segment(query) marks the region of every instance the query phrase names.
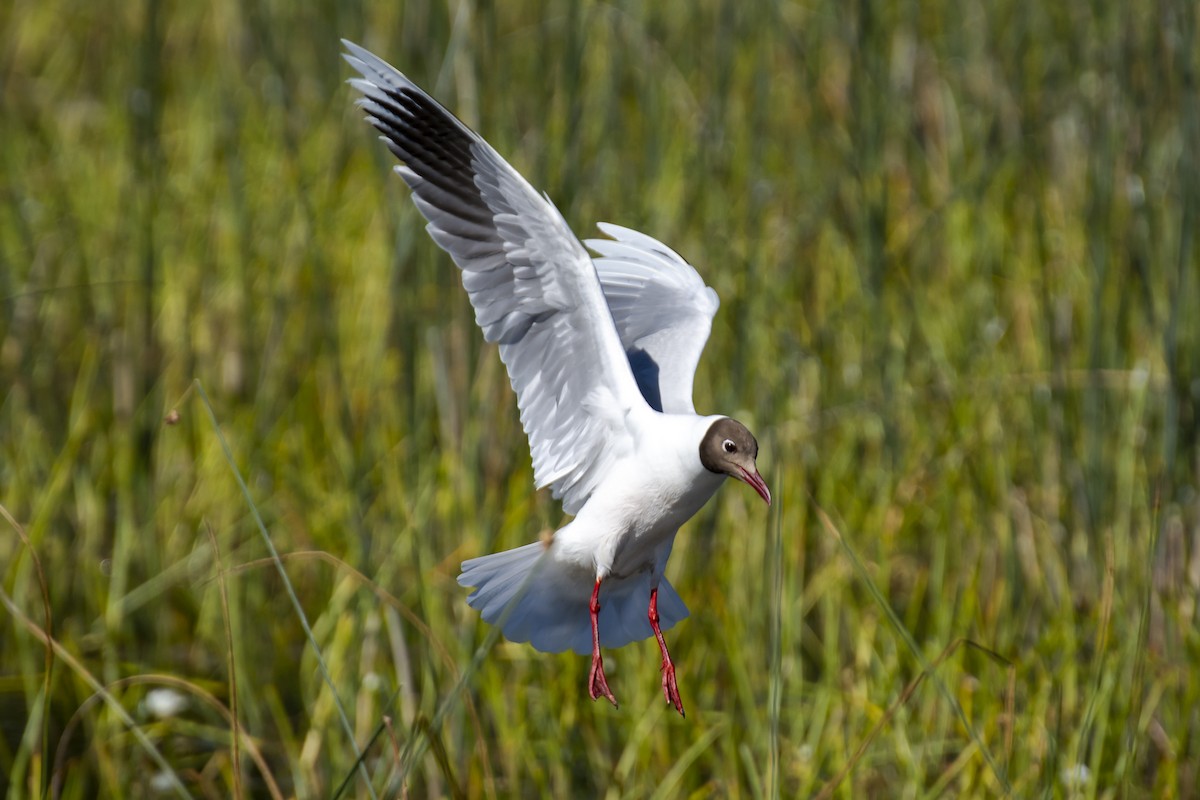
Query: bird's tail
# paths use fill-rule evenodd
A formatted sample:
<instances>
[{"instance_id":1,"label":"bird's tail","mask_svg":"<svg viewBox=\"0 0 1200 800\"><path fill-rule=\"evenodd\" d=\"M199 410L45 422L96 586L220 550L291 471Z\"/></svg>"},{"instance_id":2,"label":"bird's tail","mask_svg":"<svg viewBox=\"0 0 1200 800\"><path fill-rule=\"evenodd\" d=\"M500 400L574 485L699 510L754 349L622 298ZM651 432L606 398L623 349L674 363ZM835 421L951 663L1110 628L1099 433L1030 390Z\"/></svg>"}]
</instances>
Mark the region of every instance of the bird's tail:
<instances>
[{"instance_id":1,"label":"bird's tail","mask_svg":"<svg viewBox=\"0 0 1200 800\"><path fill-rule=\"evenodd\" d=\"M460 585L475 588L468 598L468 605L480 611L484 621L494 625L500 621L511 602L512 607L502 625L503 634L511 641L527 642L540 651L590 653L592 646L589 605L595 577L576 565L557 560L551 546L536 542L531 544L464 562L458 580ZM615 648L653 635L647 614L651 582L649 573L644 572L627 578L605 580L601 585L599 623L601 645L606 648ZM666 630L689 615L686 605L664 577L658 584L658 607L661 629Z\"/></svg>"}]
</instances>

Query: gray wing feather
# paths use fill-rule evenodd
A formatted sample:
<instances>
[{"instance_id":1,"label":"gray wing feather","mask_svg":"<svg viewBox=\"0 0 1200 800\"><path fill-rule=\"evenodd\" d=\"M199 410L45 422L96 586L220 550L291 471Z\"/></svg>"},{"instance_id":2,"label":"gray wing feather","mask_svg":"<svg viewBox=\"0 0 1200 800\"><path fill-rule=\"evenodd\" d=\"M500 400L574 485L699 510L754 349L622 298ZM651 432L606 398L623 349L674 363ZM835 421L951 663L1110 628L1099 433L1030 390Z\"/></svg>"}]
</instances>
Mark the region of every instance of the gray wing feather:
<instances>
[{"instance_id":1,"label":"gray wing feather","mask_svg":"<svg viewBox=\"0 0 1200 800\"><path fill-rule=\"evenodd\" d=\"M342 40L349 53L343 57L362 77L349 81L364 96L357 101L392 153L404 163L395 169L412 190L415 205L428 222L427 231L462 271L462 280L486 340L497 343L518 400L523 427L528 436L537 486L550 485L568 513L576 513L617 458L632 449L632 439L624 424L630 409L645 406L618 338L591 259L550 200L537 193L495 150L400 72L361 47Z\"/></svg>"},{"instance_id":2,"label":"gray wing feather","mask_svg":"<svg viewBox=\"0 0 1200 800\"><path fill-rule=\"evenodd\" d=\"M640 389L651 407L669 413L694 413L693 394L694 374L711 329L711 322L719 306L718 296L677 252L649 236L630 229L608 223L600 223L598 227L612 239L587 239L584 244L600 255L595 261L604 294Z\"/></svg>"}]
</instances>

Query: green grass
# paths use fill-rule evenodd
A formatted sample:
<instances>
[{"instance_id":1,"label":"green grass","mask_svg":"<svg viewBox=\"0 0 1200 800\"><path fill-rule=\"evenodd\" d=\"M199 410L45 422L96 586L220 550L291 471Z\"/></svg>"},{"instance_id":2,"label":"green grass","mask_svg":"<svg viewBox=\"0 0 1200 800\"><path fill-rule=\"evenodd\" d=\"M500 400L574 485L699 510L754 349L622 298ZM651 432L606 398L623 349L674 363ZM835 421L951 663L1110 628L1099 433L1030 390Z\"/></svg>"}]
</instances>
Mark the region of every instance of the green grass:
<instances>
[{"instance_id":1,"label":"green grass","mask_svg":"<svg viewBox=\"0 0 1200 800\"><path fill-rule=\"evenodd\" d=\"M1129 797L1193 797L1200 788L1200 493L1200 251L1195 238L1200 207L1200 44L1196 4L844 3L555 4L16 1L0 7L0 667L0 786L9 798L172 795L342 797L409 796L794 797L997 797ZM386 153L354 111L338 37L372 47L454 108L553 199L581 236L605 219L659 236L690 258L723 300L697 381L697 407L736 415L758 433L777 506L768 511L746 487L729 486L681 533L669 570L693 616L669 634L688 717L680 720L662 702L652 641L605 653L620 711L586 698L586 659L507 643L477 619L454 580L460 560L532 540L563 521L548 493L533 493L528 453L502 364L480 337L450 261L429 242ZM186 695L183 712L154 716L154 687Z\"/></svg>"}]
</instances>

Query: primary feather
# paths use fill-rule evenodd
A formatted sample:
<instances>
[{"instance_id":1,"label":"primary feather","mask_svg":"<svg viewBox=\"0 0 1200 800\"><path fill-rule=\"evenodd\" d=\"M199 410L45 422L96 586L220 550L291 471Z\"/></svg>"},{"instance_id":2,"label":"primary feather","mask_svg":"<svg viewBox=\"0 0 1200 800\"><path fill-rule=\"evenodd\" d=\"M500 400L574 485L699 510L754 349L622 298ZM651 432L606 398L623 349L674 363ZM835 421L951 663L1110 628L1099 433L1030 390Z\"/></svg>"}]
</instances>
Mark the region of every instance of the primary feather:
<instances>
[{"instance_id":1,"label":"primary feather","mask_svg":"<svg viewBox=\"0 0 1200 800\"><path fill-rule=\"evenodd\" d=\"M633 446L620 421L636 405L645 405L622 349L592 261L552 203L533 189L494 149L401 73L362 47L346 42L346 61L364 77L350 81L364 96L357 101L390 150L405 163L395 169L412 190L415 205L428 221L427 231L458 265L479 325L488 341L497 342L518 400L523 427L528 436L537 486L550 486L568 513L577 513L615 460Z\"/></svg>"}]
</instances>

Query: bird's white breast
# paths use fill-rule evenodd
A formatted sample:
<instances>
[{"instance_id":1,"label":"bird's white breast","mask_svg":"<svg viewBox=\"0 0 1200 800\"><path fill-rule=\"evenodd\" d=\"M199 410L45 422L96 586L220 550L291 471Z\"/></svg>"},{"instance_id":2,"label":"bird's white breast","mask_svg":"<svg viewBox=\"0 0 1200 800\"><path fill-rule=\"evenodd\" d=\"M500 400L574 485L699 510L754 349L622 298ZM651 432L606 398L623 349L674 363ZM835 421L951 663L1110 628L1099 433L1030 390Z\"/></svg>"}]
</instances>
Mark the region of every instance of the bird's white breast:
<instances>
[{"instance_id":1,"label":"bird's white breast","mask_svg":"<svg viewBox=\"0 0 1200 800\"><path fill-rule=\"evenodd\" d=\"M654 414L637 432L635 450L617 463L580 511L576 519L556 534L557 558L573 562L601 577L622 577L661 567L666 555L660 548L668 547L678 529L704 505L724 480L724 476L708 471L699 460L699 444L713 419L689 415Z\"/></svg>"}]
</instances>

